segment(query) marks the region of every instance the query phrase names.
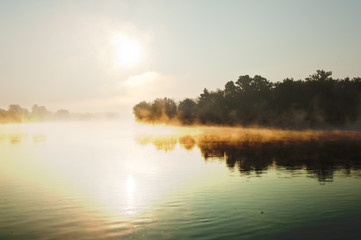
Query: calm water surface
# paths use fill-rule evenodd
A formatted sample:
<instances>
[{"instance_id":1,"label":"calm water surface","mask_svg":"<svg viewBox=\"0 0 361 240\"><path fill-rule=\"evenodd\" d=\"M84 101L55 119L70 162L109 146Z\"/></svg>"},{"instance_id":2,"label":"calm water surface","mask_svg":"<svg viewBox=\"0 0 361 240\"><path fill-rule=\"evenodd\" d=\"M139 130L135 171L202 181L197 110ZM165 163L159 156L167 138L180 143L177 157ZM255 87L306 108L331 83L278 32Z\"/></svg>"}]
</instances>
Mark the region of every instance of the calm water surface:
<instances>
[{"instance_id":1,"label":"calm water surface","mask_svg":"<svg viewBox=\"0 0 361 240\"><path fill-rule=\"evenodd\" d=\"M297 132L200 128L182 128L138 125L134 123L50 123L0 126L0 239L310 239L361 239L361 144L359 132Z\"/></svg>"}]
</instances>

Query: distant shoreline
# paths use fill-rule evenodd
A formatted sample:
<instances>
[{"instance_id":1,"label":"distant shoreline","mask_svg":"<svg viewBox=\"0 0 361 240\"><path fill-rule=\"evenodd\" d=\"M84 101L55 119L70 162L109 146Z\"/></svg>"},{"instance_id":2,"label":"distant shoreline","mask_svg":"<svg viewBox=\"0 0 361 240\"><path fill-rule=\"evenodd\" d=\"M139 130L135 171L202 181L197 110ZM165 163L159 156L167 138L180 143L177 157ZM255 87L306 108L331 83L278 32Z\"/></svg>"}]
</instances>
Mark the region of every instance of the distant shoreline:
<instances>
[{"instance_id":1,"label":"distant shoreline","mask_svg":"<svg viewBox=\"0 0 361 240\"><path fill-rule=\"evenodd\" d=\"M81 121L87 120L102 119L115 119L119 117L117 113L110 113L112 112L104 113L74 113L64 109L60 109L55 112L51 112L44 106L39 106L35 103L30 112L28 109L24 108L17 104L9 104L8 110L0 109L0 124L32 123L47 122L68 121L72 121L76 120Z\"/></svg>"}]
</instances>

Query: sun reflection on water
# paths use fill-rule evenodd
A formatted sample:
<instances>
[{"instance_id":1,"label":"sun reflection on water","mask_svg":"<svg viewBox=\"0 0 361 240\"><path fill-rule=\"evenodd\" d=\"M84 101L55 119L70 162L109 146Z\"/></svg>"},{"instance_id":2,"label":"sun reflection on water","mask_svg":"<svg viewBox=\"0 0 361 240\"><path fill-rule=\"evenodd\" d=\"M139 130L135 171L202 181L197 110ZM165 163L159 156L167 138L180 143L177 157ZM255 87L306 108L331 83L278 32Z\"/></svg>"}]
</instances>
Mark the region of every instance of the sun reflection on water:
<instances>
[{"instance_id":1,"label":"sun reflection on water","mask_svg":"<svg viewBox=\"0 0 361 240\"><path fill-rule=\"evenodd\" d=\"M17 127L0 126L0 190L5 189L5 184L16 190L18 185L23 187L17 196L13 190L7 192L12 201L17 204L12 210L15 214L18 208L32 218L38 209L29 203L38 202L52 213L63 213L63 218L57 216L52 219L60 225L69 222L68 215L79 224L89 224L89 231L99 228L107 232L107 237L126 236L149 226L156 226L163 219L174 218L178 221L190 211L184 211L187 202L193 207L199 196L199 191L217 197L216 189L223 193L225 182L238 180L234 178L230 179L228 169L238 169L242 176L250 176L254 173L269 177L271 173L281 172L280 168L294 167L304 174L319 174L320 179L330 179L335 173L328 168L316 165L323 162L316 159L327 159L326 167L338 165L338 159L350 166L360 166L346 159L358 158L361 135L357 132L295 131L256 129L201 127L177 127L136 125L132 127L107 124L90 123L74 124L21 125ZM335 145L339 139L348 140L345 149L342 144ZM342 156L338 154L336 147L341 147ZM68 225L60 230L69 231ZM346 155L344 150L348 150L351 155ZM35 228L43 223L31 225ZM215 158L220 161L209 161ZM89 239L97 238L92 235Z\"/></svg>"},{"instance_id":2,"label":"sun reflection on water","mask_svg":"<svg viewBox=\"0 0 361 240\"><path fill-rule=\"evenodd\" d=\"M128 174L127 180L126 183L126 187L127 191L128 199L133 196L135 186L134 183L134 179L132 174Z\"/></svg>"}]
</instances>

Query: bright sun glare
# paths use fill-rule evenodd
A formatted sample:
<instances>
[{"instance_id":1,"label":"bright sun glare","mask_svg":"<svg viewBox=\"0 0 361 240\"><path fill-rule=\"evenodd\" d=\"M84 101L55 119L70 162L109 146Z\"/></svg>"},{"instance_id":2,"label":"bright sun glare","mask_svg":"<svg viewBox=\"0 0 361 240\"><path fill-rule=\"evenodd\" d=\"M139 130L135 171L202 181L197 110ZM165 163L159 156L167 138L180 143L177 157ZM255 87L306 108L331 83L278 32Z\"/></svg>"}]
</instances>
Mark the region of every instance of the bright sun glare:
<instances>
[{"instance_id":1,"label":"bright sun glare","mask_svg":"<svg viewBox=\"0 0 361 240\"><path fill-rule=\"evenodd\" d=\"M139 44L135 41L127 37L120 37L116 42L116 49L117 59L120 66L131 66L138 62L140 60L141 54L141 48Z\"/></svg>"}]
</instances>

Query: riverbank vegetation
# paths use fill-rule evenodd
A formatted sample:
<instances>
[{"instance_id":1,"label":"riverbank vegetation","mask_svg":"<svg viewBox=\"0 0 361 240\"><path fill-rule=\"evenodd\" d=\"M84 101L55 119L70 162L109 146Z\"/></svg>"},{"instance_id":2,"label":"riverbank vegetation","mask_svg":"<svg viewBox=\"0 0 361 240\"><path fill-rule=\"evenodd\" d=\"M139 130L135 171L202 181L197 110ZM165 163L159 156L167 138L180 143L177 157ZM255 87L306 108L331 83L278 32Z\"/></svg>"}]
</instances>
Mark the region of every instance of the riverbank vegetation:
<instances>
[{"instance_id":1,"label":"riverbank vegetation","mask_svg":"<svg viewBox=\"0 0 361 240\"><path fill-rule=\"evenodd\" d=\"M194 99L184 99L177 104L172 98L158 98L151 102L143 101L134 106L133 110L136 120L141 122L158 123L179 123L185 125L199 124L204 125L252 126L273 127L293 129L318 128L359 128L361 124L361 77L338 79L334 79L331 72L318 69L316 73L303 80L296 80L288 78L280 82L272 82L259 75L252 77L248 75L241 76L235 81L226 82L224 89L218 89L214 91L210 91L205 88L201 94Z\"/></svg>"}]
</instances>

